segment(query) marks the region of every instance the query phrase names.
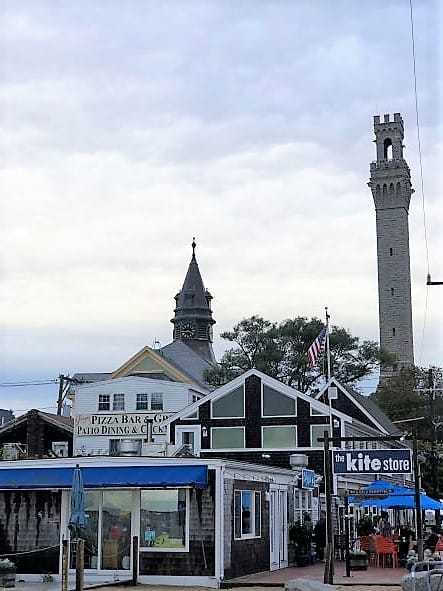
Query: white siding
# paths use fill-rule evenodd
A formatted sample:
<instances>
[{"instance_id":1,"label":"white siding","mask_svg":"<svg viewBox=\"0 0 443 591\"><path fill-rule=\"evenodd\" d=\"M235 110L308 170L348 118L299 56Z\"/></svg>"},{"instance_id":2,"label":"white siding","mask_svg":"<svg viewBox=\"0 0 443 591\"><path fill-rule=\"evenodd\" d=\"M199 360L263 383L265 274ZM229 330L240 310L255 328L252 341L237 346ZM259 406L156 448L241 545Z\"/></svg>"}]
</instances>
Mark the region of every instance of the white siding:
<instances>
[{"instance_id":1,"label":"white siding","mask_svg":"<svg viewBox=\"0 0 443 591\"><path fill-rule=\"evenodd\" d=\"M77 429L79 422L79 417L94 415L132 415L172 414L189 405L194 391L188 384L146 378L132 377L125 377L112 380L108 380L77 386L75 390L75 396L73 406L74 430L74 455L107 455L109 450L109 439L144 439L139 433L134 435L128 434L118 436L77 435ZM163 397L163 411L137 410L136 406L137 394L146 393L149 400L152 393L161 393ZM109 411L98 411L99 394L109 394L111 403ZM112 411L113 394L124 394L124 411ZM162 443L166 440L164 435L157 434L152 436L155 443Z\"/></svg>"}]
</instances>

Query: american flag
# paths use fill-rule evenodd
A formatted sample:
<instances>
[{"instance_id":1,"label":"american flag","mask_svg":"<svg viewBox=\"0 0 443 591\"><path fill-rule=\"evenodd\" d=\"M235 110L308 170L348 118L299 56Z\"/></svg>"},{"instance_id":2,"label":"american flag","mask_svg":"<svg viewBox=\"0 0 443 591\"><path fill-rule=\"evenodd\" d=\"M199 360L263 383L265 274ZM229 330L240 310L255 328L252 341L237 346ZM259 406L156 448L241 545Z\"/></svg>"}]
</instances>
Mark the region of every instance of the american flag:
<instances>
[{"instance_id":1,"label":"american flag","mask_svg":"<svg viewBox=\"0 0 443 591\"><path fill-rule=\"evenodd\" d=\"M307 353L308 358L310 367L313 368L315 365L319 355L324 352L327 333L327 326L324 326L311 345L308 350Z\"/></svg>"}]
</instances>

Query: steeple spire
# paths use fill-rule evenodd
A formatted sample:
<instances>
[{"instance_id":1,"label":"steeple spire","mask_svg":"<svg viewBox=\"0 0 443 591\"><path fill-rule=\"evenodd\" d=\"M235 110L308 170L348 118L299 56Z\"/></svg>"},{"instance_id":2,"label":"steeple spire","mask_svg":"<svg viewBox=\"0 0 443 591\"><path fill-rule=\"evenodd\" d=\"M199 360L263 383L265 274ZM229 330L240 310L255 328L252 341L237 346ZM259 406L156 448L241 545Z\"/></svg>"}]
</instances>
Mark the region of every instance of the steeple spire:
<instances>
[{"instance_id":1,"label":"steeple spire","mask_svg":"<svg viewBox=\"0 0 443 591\"><path fill-rule=\"evenodd\" d=\"M176 305L174 312L174 318L170 320L174 324L173 337L174 341L179 340L184 342L201 356L209 361L214 362L215 358L212 348L212 325L216 322L212 317L211 303L212 297L210 293L204 286L195 254L196 242L193 236L192 247L192 256L182 288L175 297Z\"/></svg>"}]
</instances>

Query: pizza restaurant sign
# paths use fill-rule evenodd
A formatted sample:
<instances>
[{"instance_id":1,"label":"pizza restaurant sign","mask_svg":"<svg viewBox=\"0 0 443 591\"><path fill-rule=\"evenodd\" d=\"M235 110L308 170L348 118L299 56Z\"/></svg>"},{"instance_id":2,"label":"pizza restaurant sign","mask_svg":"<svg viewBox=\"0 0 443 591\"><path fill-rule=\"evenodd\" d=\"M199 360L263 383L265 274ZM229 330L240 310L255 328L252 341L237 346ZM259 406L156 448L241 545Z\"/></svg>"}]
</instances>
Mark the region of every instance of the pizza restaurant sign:
<instances>
[{"instance_id":1,"label":"pizza restaurant sign","mask_svg":"<svg viewBox=\"0 0 443 591\"><path fill-rule=\"evenodd\" d=\"M129 436L134 435L139 436L148 437L149 424L151 423L153 436L165 433L160 424L172 414L170 413L165 413L147 412L149 413L103 414L79 415L76 421L75 426L76 436L121 436L119 435Z\"/></svg>"}]
</instances>

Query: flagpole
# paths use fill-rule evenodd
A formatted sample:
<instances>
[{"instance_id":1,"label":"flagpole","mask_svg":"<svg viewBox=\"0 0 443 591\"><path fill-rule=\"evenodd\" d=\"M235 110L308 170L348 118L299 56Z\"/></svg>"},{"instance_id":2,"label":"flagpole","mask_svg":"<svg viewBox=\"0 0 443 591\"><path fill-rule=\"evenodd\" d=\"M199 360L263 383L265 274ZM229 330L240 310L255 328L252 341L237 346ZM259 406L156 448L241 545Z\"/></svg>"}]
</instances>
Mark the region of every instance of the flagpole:
<instances>
[{"instance_id":1,"label":"flagpole","mask_svg":"<svg viewBox=\"0 0 443 591\"><path fill-rule=\"evenodd\" d=\"M330 349L329 328L329 324L330 316L328 312L328 308L326 305L325 309L326 325L326 346L327 368L327 381L329 382L331 378L331 370Z\"/></svg>"},{"instance_id":2,"label":"flagpole","mask_svg":"<svg viewBox=\"0 0 443 591\"><path fill-rule=\"evenodd\" d=\"M325 309L326 325L326 346L327 368L327 390L329 413L329 420L330 436L332 441L333 433L333 427L332 404L330 394L331 367L330 351L329 324L330 316L328 312L328 308L326 305Z\"/></svg>"}]
</instances>

